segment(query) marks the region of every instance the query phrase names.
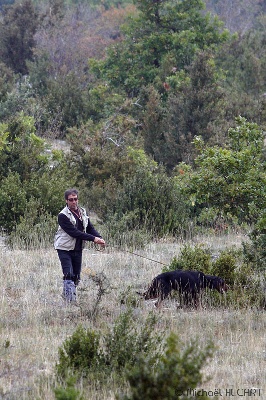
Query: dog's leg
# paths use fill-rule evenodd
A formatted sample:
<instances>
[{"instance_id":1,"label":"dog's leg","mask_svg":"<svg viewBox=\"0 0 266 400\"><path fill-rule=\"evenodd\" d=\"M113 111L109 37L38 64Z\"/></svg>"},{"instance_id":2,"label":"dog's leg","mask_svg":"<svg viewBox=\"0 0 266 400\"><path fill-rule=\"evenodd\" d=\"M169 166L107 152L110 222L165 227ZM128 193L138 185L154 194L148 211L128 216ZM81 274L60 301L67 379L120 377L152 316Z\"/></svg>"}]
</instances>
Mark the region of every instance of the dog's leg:
<instances>
[{"instance_id":1,"label":"dog's leg","mask_svg":"<svg viewBox=\"0 0 266 400\"><path fill-rule=\"evenodd\" d=\"M168 284L164 284L160 286L158 295L158 299L156 303L155 304L156 308L160 308L163 301L164 300L170 295L172 288L171 284L170 283Z\"/></svg>"},{"instance_id":2,"label":"dog's leg","mask_svg":"<svg viewBox=\"0 0 266 400\"><path fill-rule=\"evenodd\" d=\"M162 299L159 298L154 304L157 309L160 309L162 304Z\"/></svg>"}]
</instances>

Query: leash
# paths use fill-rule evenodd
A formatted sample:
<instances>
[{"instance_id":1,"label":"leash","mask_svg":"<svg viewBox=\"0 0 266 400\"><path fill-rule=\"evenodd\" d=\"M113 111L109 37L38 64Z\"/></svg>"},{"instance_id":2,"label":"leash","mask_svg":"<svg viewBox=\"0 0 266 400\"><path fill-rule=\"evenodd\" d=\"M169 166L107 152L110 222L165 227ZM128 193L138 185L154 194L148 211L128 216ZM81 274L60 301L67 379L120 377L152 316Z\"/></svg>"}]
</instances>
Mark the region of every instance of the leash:
<instances>
[{"instance_id":1,"label":"leash","mask_svg":"<svg viewBox=\"0 0 266 400\"><path fill-rule=\"evenodd\" d=\"M167 266L167 264L147 257L131 251L122 249L118 246L111 246L107 245L103 246L99 245L100 244L93 243L93 247L94 247L96 251L104 251L106 247L112 248L116 248L123 252L124 252L140 257L145 259L162 265Z\"/></svg>"}]
</instances>

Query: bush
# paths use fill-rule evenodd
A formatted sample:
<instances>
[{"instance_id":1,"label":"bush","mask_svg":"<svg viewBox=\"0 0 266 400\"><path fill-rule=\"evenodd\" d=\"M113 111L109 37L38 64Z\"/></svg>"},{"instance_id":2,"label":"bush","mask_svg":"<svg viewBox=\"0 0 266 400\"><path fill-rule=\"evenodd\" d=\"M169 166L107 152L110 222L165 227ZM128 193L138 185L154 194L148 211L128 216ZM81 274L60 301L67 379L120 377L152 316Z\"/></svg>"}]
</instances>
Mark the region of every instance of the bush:
<instances>
[{"instance_id":1,"label":"bush","mask_svg":"<svg viewBox=\"0 0 266 400\"><path fill-rule=\"evenodd\" d=\"M59 348L59 362L56 367L58 375L62 378L68 378L69 374L77 374L87 376L89 371L98 369L102 362L102 351L100 347L100 335L90 330L86 330L80 326L79 326L69 339L64 342L63 346Z\"/></svg>"},{"instance_id":2,"label":"bush","mask_svg":"<svg viewBox=\"0 0 266 400\"><path fill-rule=\"evenodd\" d=\"M7 245L13 249L16 248L29 250L34 249L51 247L53 240L54 235L57 227L57 222L56 217L54 217L48 212L42 209L42 205L40 204L40 200L31 198L27 204L24 211L24 215L20 217L20 221L14 228L7 239Z\"/></svg>"},{"instance_id":3,"label":"bush","mask_svg":"<svg viewBox=\"0 0 266 400\"><path fill-rule=\"evenodd\" d=\"M205 249L201 246L192 247L186 244L181 251L179 257L174 257L168 267L164 267L163 272L172 271L177 269L186 270L191 270L200 271L210 275L212 266L211 259L211 255L209 250Z\"/></svg>"},{"instance_id":4,"label":"bush","mask_svg":"<svg viewBox=\"0 0 266 400\"><path fill-rule=\"evenodd\" d=\"M112 370L115 369L118 373L123 372L125 368L130 369L138 362L140 354L148 358L151 365L154 363L160 351L160 346L163 338L153 334L156 322L156 318L154 314L150 314L146 320L141 323L141 328L139 329L136 324L132 324L132 311L129 311L120 315L113 329L105 338L105 364L111 366Z\"/></svg>"},{"instance_id":5,"label":"bush","mask_svg":"<svg viewBox=\"0 0 266 400\"><path fill-rule=\"evenodd\" d=\"M104 219L106 223L111 222L110 224L123 222L123 230L137 230L143 232L148 232L154 237L162 237L166 235L181 235L185 233L188 225L188 208L185 201L180 192L179 188L175 186L172 178L168 177L164 171L158 168L158 171L150 171L143 168L135 171L127 178L123 182L122 188L118 188L117 196L115 202L109 209L107 214Z\"/></svg>"},{"instance_id":6,"label":"bush","mask_svg":"<svg viewBox=\"0 0 266 400\"><path fill-rule=\"evenodd\" d=\"M71 337L67 339L59 350L59 361L56 367L57 375L63 385L56 390L57 399L61 399L65 395L72 400L78 399L79 393L74 387L74 380L77 385L82 382L83 389L93 381L108 387L111 381L116 384L111 387L121 387L121 394L116 398L127 400L152 399L179 400L186 391L196 388L198 384L202 382L202 376L201 369L214 350L211 342L202 350L196 340L185 348L179 341L176 335L172 333L163 345L164 332L158 332L154 335L156 318L152 313L143 321L135 321L131 309L120 315L114 324L113 329L109 329L106 334L100 334L89 329L85 329L79 326ZM128 390L128 383L130 391L129 397L123 394L123 390ZM200 398L208 398L201 395Z\"/></svg>"},{"instance_id":7,"label":"bush","mask_svg":"<svg viewBox=\"0 0 266 400\"><path fill-rule=\"evenodd\" d=\"M221 277L225 280L227 284L232 284L235 282L237 265L239 264L239 258L241 258L241 251L230 250L226 250L221 252L218 258L213 262L212 267L212 274Z\"/></svg>"},{"instance_id":8,"label":"bush","mask_svg":"<svg viewBox=\"0 0 266 400\"><path fill-rule=\"evenodd\" d=\"M171 333L166 342L166 348L163 354L159 356L156 364L151 368L147 359L141 358L134 368L127 372L127 377L130 387L130 395L117 396L117 399L124 400L138 400L142 399L149 400L163 400L194 399L196 398L209 399L204 393L194 396L195 388L201 383L203 378L201 369L205 364L208 358L212 356L213 350L213 346L210 342L202 351L195 341L181 352L180 349L181 346L176 335Z\"/></svg>"},{"instance_id":9,"label":"bush","mask_svg":"<svg viewBox=\"0 0 266 400\"><path fill-rule=\"evenodd\" d=\"M246 263L252 264L253 269L258 271L262 271L265 269L266 255L266 217L264 214L258 222L253 231L249 235L251 242L249 243L243 243L243 251Z\"/></svg>"},{"instance_id":10,"label":"bush","mask_svg":"<svg viewBox=\"0 0 266 400\"><path fill-rule=\"evenodd\" d=\"M151 363L155 362L161 349L160 345L163 340L157 335L153 335L154 329L156 322L155 316L151 314L145 321L138 326L133 319L132 311L130 310L119 316L114 325L113 329L108 331L105 336L100 337L98 333L90 330L86 330L80 326L77 329L69 339L68 338L60 349L59 347L59 361L56 367L57 373L60 378L66 379L71 374L76 374L77 376L90 377L97 375L98 380L103 380L108 376L113 375L114 379L123 380L125 369L130 369L136 364L140 355L148 357Z\"/></svg>"},{"instance_id":11,"label":"bush","mask_svg":"<svg viewBox=\"0 0 266 400\"><path fill-rule=\"evenodd\" d=\"M54 389L55 397L56 400L85 400L83 396L80 393L75 387L75 379L70 377L66 384L66 387L61 387L61 386Z\"/></svg>"},{"instance_id":12,"label":"bush","mask_svg":"<svg viewBox=\"0 0 266 400\"><path fill-rule=\"evenodd\" d=\"M137 221L135 226L134 224L135 218L134 214L136 213L133 211L127 213L119 218L118 218L117 214L110 216L104 225L105 232L104 236L108 242L110 246L114 245L115 247L119 246L124 247L128 247L137 249L144 248L146 244L150 243L151 239L151 234L147 230L138 228L138 224Z\"/></svg>"}]
</instances>

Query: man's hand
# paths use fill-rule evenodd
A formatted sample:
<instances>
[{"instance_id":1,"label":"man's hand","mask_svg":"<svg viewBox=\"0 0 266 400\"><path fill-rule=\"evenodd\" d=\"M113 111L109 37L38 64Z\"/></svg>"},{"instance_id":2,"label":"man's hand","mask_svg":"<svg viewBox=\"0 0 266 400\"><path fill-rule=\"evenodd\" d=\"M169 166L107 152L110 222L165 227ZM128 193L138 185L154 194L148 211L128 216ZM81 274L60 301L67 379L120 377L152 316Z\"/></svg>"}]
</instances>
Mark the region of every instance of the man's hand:
<instances>
[{"instance_id":1,"label":"man's hand","mask_svg":"<svg viewBox=\"0 0 266 400\"><path fill-rule=\"evenodd\" d=\"M98 244L104 247L105 246L105 242L104 239L97 237L95 237L94 242L96 244Z\"/></svg>"}]
</instances>

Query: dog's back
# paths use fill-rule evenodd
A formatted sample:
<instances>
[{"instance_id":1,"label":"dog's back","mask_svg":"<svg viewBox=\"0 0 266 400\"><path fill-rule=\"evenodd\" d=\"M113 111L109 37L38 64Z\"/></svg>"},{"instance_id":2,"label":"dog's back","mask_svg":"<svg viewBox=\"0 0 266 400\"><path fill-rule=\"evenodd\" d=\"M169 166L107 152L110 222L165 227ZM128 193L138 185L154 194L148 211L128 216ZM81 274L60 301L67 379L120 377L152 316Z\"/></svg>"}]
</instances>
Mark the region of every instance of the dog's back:
<instances>
[{"instance_id":1,"label":"dog's back","mask_svg":"<svg viewBox=\"0 0 266 400\"><path fill-rule=\"evenodd\" d=\"M187 299L189 295L193 300L201 289L204 276L203 272L193 271L176 270L163 273L154 278L149 288L144 294L144 298L145 300L158 298L158 302L160 302L169 296L170 292L173 290L177 290L179 294L185 296Z\"/></svg>"},{"instance_id":2,"label":"dog's back","mask_svg":"<svg viewBox=\"0 0 266 400\"><path fill-rule=\"evenodd\" d=\"M196 307L199 305L199 299L201 290L207 288L218 290L221 293L227 290L228 288L224 281L221 278L205 274L199 271L181 270L176 270L159 274L158 276L154 278L150 286L143 296L145 300L158 298L156 305L158 306L162 301L168 297L172 290L175 290L179 292L180 298L183 304L191 304Z\"/></svg>"}]
</instances>

